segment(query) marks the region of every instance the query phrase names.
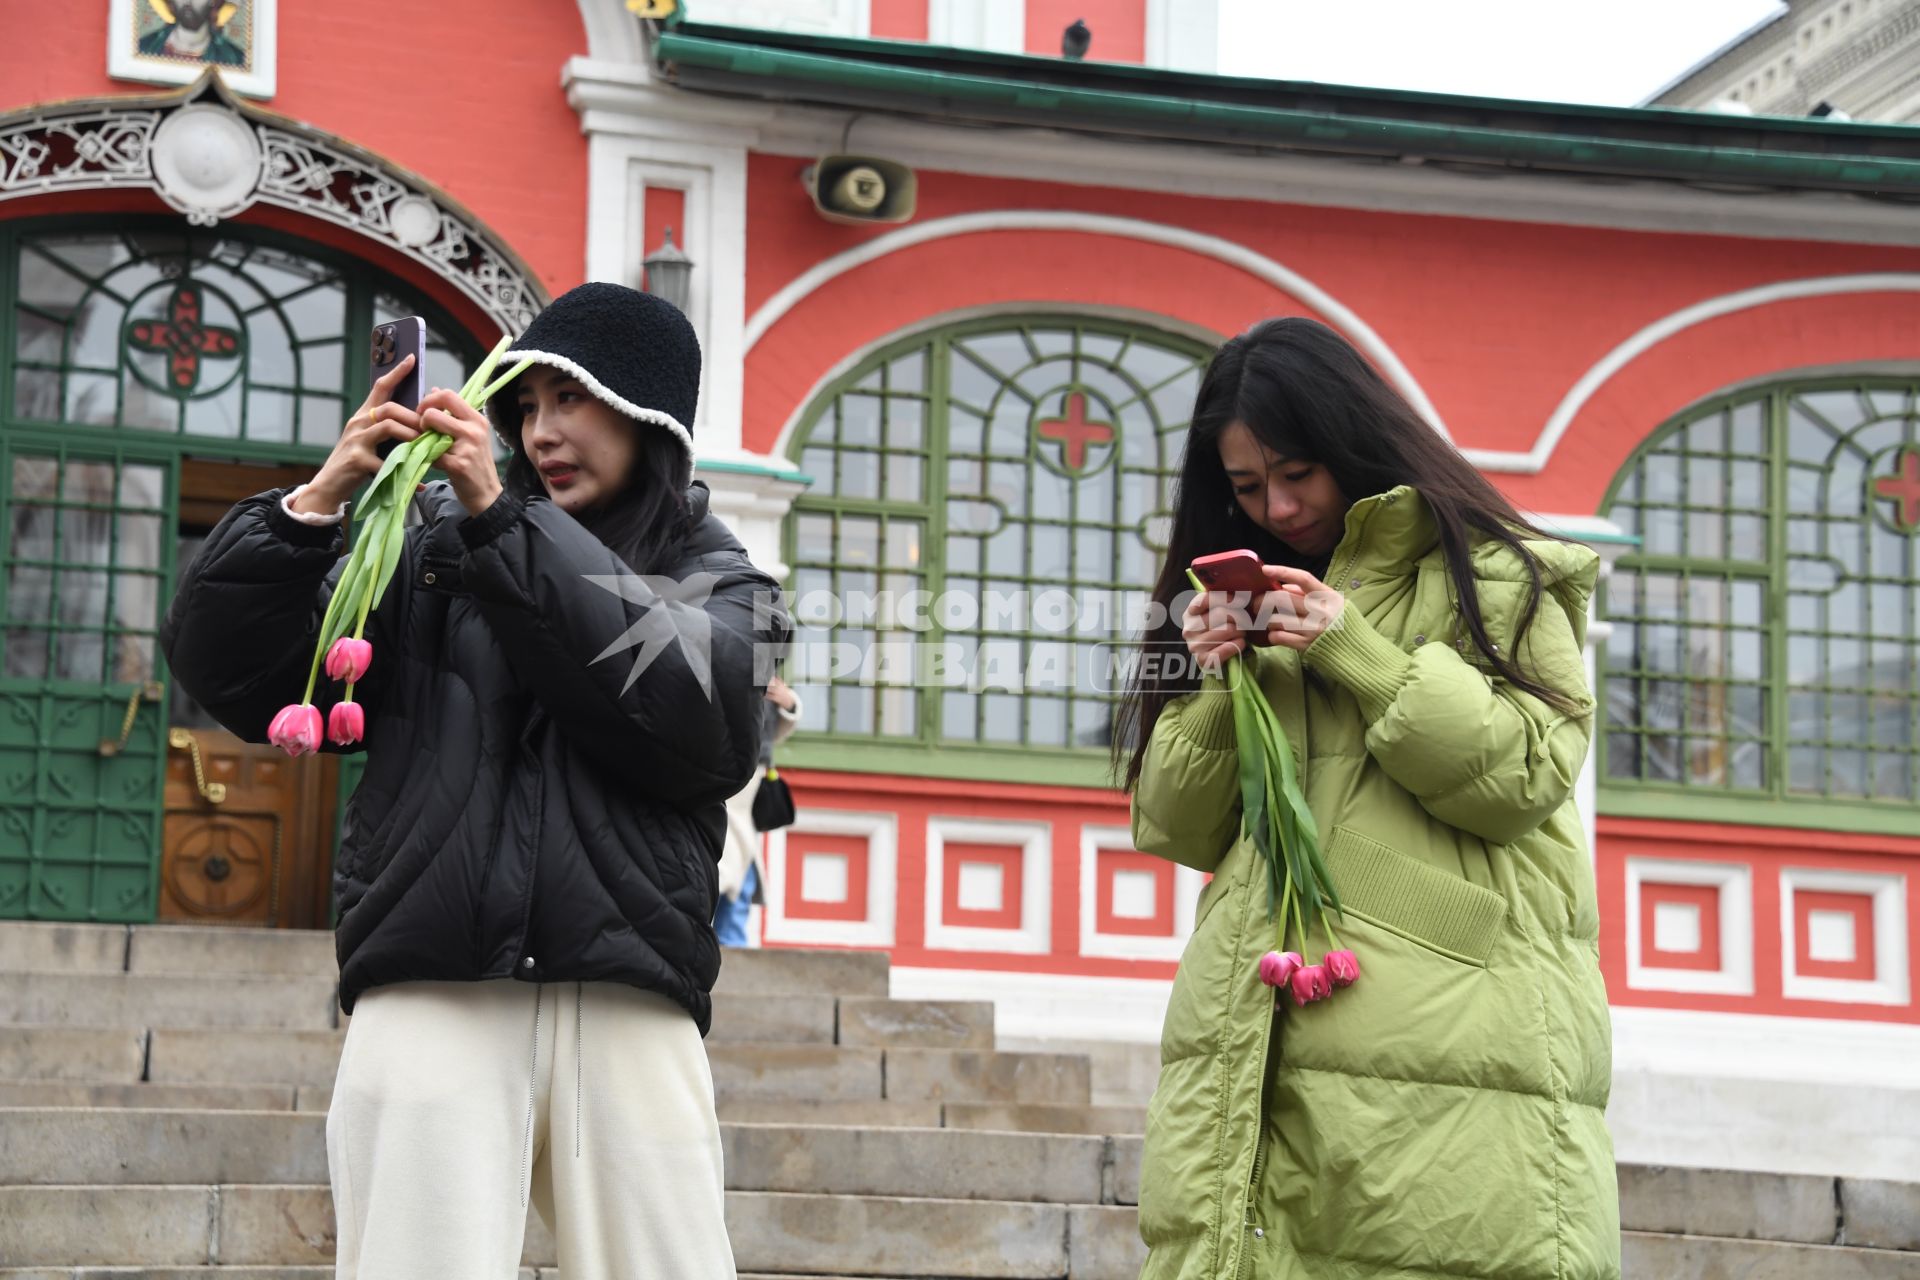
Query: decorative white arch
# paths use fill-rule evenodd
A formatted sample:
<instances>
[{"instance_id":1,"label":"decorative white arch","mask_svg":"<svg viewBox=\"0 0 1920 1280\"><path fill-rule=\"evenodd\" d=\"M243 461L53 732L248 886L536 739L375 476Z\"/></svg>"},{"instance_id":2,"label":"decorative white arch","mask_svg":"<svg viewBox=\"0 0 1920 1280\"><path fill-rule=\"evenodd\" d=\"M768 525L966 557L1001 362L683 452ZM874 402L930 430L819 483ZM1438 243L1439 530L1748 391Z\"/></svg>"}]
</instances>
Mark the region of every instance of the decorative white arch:
<instances>
[{"instance_id":1,"label":"decorative white arch","mask_svg":"<svg viewBox=\"0 0 1920 1280\"><path fill-rule=\"evenodd\" d=\"M1514 472L1539 473L1579 413L1605 383L1636 358L1684 330L1733 313L1783 301L1857 293L1884 292L1920 292L1920 273L1870 273L1776 282L1711 298L1674 312L1644 328L1613 349L1580 378L1552 414L1534 447L1526 453L1465 450L1466 455L1483 469Z\"/></svg>"},{"instance_id":2,"label":"decorative white arch","mask_svg":"<svg viewBox=\"0 0 1920 1280\"><path fill-rule=\"evenodd\" d=\"M864 363L874 352L911 337L978 319L997 317L1015 319L1032 314L1051 316L1066 314L1113 320L1157 329L1212 346L1224 341L1224 336L1176 319L1123 308L1104 306L1079 306L1048 303L1023 303L955 309L923 318L901 328L882 334L849 351L818 377L807 393L796 401L766 455L783 461L808 410L836 383Z\"/></svg>"},{"instance_id":3,"label":"decorative white arch","mask_svg":"<svg viewBox=\"0 0 1920 1280\"><path fill-rule=\"evenodd\" d=\"M272 114L235 96L211 68L191 86L177 92L52 103L0 115L0 201L54 192L129 189L153 192L194 225L211 227L256 205L273 206L336 225L415 262L459 291L506 332L519 332L548 299L537 276L502 239L444 191L352 144L311 126Z\"/></svg>"},{"instance_id":4,"label":"decorative white arch","mask_svg":"<svg viewBox=\"0 0 1920 1280\"><path fill-rule=\"evenodd\" d=\"M892 253L941 239L993 231L1026 230L1111 235L1185 250L1233 266L1310 306L1366 354L1440 433L1451 438L1435 407L1390 346L1352 310L1299 273L1238 243L1188 229L1117 216L1065 211L999 210L940 218L904 227L826 259L791 281L761 306L747 323L744 348L747 352L798 303L837 277Z\"/></svg>"}]
</instances>

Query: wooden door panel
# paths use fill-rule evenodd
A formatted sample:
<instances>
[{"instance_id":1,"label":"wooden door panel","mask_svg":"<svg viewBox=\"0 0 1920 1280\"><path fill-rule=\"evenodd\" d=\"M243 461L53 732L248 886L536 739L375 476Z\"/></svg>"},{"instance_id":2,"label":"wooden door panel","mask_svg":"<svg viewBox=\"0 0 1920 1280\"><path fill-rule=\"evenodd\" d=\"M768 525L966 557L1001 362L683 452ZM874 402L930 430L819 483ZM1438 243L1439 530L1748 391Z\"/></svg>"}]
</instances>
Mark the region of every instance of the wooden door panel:
<instances>
[{"instance_id":1,"label":"wooden door panel","mask_svg":"<svg viewBox=\"0 0 1920 1280\"><path fill-rule=\"evenodd\" d=\"M326 928L337 765L332 757L289 758L277 748L248 743L223 730L174 728L167 771L161 876L160 917L169 920L271 927ZM191 743L199 745L202 771L196 779Z\"/></svg>"}]
</instances>

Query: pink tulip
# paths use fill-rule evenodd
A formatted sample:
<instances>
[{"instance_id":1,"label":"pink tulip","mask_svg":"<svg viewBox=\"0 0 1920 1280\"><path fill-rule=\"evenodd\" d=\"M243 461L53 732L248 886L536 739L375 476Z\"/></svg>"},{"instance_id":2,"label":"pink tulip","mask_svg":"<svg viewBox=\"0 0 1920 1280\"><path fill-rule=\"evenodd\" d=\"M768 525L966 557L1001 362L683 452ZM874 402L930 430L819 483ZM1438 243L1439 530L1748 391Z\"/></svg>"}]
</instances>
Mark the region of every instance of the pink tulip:
<instances>
[{"instance_id":1,"label":"pink tulip","mask_svg":"<svg viewBox=\"0 0 1920 1280\"><path fill-rule=\"evenodd\" d=\"M328 719L328 735L331 741L338 745L346 745L361 741L365 731L365 718L363 706L357 702L342 702L336 704L330 711Z\"/></svg>"},{"instance_id":2,"label":"pink tulip","mask_svg":"<svg viewBox=\"0 0 1920 1280\"><path fill-rule=\"evenodd\" d=\"M335 642L325 658L325 671L330 678L354 684L364 677L372 662L373 650L370 642L343 636Z\"/></svg>"},{"instance_id":3,"label":"pink tulip","mask_svg":"<svg viewBox=\"0 0 1920 1280\"><path fill-rule=\"evenodd\" d=\"M1325 964L1305 965L1291 976L1290 989L1297 1007L1330 997L1332 993L1331 981Z\"/></svg>"},{"instance_id":4,"label":"pink tulip","mask_svg":"<svg viewBox=\"0 0 1920 1280\"><path fill-rule=\"evenodd\" d=\"M1262 956L1259 962L1259 972L1262 982L1271 987L1284 988L1292 977L1303 965L1303 959L1298 953L1269 951Z\"/></svg>"},{"instance_id":5,"label":"pink tulip","mask_svg":"<svg viewBox=\"0 0 1920 1280\"><path fill-rule=\"evenodd\" d=\"M1330 976L1333 987L1338 988L1350 986L1359 978L1360 971L1356 956L1350 949L1327 952L1323 962Z\"/></svg>"},{"instance_id":6,"label":"pink tulip","mask_svg":"<svg viewBox=\"0 0 1920 1280\"><path fill-rule=\"evenodd\" d=\"M276 715L271 723L268 735L270 743L281 748L294 757L317 752L323 740L323 722L318 709L309 703L288 705Z\"/></svg>"}]
</instances>

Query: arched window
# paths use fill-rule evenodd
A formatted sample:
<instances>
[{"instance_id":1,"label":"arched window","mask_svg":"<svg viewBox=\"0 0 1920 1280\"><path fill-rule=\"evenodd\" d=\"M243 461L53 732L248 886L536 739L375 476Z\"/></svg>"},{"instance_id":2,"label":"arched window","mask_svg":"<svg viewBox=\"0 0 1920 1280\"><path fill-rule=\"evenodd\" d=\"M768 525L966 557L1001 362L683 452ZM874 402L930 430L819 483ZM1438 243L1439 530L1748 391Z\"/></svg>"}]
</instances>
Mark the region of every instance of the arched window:
<instances>
[{"instance_id":1,"label":"arched window","mask_svg":"<svg viewBox=\"0 0 1920 1280\"><path fill-rule=\"evenodd\" d=\"M256 461L319 462L368 385L367 336L374 318L423 313L432 336L426 371L430 384L460 386L472 341L436 309L377 280L363 265L284 239L249 232L188 230L174 222L122 220L109 227L0 228L0 279L7 282L0 322L0 518L5 581L0 584L0 679L72 681L85 685L141 684L155 676L153 639L174 559L174 473L182 452Z\"/></svg>"},{"instance_id":2,"label":"arched window","mask_svg":"<svg viewBox=\"0 0 1920 1280\"><path fill-rule=\"evenodd\" d=\"M806 703L804 729L899 748L914 743L988 755L996 748L1017 748L1029 769L1049 754L1087 756L1107 743L1114 649L1157 569L1172 481L1208 348L1196 341L1123 323L1079 317L1018 317L969 322L895 343L864 361L811 406L795 437L792 458L816 482L789 519L787 552L800 631L794 675ZM893 611L864 607L892 596ZM897 607L925 591L920 609Z\"/></svg>"},{"instance_id":3,"label":"arched window","mask_svg":"<svg viewBox=\"0 0 1920 1280\"><path fill-rule=\"evenodd\" d=\"M1616 481L1604 513L1643 540L1637 554L1623 558L1607 588L1605 610L1614 630L1605 643L1606 779L1610 788L1718 794L1750 801L1843 802L1856 826L1879 807L1907 822L1920 795L1920 407L1920 382L1892 379L1826 380L1744 393L1691 412L1650 439Z\"/></svg>"}]
</instances>

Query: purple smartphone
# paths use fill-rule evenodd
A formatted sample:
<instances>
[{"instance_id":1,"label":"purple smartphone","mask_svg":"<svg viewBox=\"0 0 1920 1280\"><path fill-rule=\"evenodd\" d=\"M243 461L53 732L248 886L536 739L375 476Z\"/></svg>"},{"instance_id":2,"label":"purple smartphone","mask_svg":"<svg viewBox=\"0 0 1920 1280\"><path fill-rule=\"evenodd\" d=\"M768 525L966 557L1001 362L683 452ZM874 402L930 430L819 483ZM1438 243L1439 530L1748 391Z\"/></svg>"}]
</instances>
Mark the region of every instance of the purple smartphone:
<instances>
[{"instance_id":1,"label":"purple smartphone","mask_svg":"<svg viewBox=\"0 0 1920 1280\"><path fill-rule=\"evenodd\" d=\"M376 381L390 372L408 355L414 355L414 365L394 389L389 401L416 410L423 394L426 335L424 322L419 316L408 316L374 326L372 334L371 349L371 381ZM378 446L377 451L383 458L397 443L389 439Z\"/></svg>"}]
</instances>

